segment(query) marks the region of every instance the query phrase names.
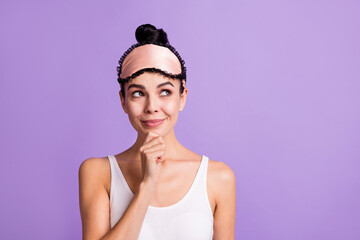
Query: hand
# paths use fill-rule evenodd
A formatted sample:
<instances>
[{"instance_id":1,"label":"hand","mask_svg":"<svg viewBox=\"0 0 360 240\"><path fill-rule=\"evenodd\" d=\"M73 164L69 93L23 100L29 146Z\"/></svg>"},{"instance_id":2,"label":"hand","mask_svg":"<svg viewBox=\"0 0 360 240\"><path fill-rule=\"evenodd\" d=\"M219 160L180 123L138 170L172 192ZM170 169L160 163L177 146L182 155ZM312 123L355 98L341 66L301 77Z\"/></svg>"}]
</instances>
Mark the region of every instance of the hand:
<instances>
[{"instance_id":1,"label":"hand","mask_svg":"<svg viewBox=\"0 0 360 240\"><path fill-rule=\"evenodd\" d=\"M161 162L164 161L163 157L165 150L165 145L163 140L161 136L154 134L156 133L148 132L145 139L143 144L140 148L141 159L142 169L142 181L148 181L153 183L157 183L160 174L161 168Z\"/></svg>"}]
</instances>

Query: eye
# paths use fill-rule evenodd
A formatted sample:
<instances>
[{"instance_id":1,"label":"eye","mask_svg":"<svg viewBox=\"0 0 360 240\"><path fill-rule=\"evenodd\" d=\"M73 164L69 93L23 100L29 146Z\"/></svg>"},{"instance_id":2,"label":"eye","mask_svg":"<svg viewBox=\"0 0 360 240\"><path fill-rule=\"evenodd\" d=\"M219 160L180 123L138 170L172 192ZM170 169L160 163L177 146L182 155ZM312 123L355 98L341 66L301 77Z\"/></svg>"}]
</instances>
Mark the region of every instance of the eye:
<instances>
[{"instance_id":1,"label":"eye","mask_svg":"<svg viewBox=\"0 0 360 240\"><path fill-rule=\"evenodd\" d=\"M140 97L144 95L141 91L136 91L132 93L132 97Z\"/></svg>"},{"instance_id":2,"label":"eye","mask_svg":"<svg viewBox=\"0 0 360 240\"><path fill-rule=\"evenodd\" d=\"M163 91L162 89L160 95L164 96L168 96L171 95L172 92L170 90L164 89Z\"/></svg>"}]
</instances>

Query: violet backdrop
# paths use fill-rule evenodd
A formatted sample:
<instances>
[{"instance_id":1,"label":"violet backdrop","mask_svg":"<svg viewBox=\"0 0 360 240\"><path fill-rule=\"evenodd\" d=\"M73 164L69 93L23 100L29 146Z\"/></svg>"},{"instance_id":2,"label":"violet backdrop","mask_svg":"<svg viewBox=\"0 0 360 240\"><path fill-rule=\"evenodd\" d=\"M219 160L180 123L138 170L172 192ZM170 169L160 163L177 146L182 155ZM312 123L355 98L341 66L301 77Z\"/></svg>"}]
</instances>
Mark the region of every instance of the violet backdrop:
<instances>
[{"instance_id":1,"label":"violet backdrop","mask_svg":"<svg viewBox=\"0 0 360 240\"><path fill-rule=\"evenodd\" d=\"M134 32L137 26L144 23L150 23L167 31L170 41L184 58L188 71L189 94L186 108L180 115L176 130L179 141L195 152L226 163L235 171L237 182L237 202L236 239L257 240L277 240L360 239L360 93L360 2L348 0L236 1L77 1L2 1L0 5L1 42L0 46L1 150L0 185L0 239L81 239L81 224L78 203L78 169L83 159L119 153L131 145L136 135L121 108L116 77L117 61L125 50L135 42Z\"/></svg>"}]
</instances>

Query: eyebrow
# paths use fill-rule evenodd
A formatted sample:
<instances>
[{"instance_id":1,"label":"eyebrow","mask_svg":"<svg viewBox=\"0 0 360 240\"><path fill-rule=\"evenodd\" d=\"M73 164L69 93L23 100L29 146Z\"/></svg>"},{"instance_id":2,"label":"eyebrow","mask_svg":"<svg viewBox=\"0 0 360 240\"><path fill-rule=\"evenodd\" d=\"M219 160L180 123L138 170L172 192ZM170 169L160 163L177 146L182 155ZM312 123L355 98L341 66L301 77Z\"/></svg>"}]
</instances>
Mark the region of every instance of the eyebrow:
<instances>
[{"instance_id":1,"label":"eyebrow","mask_svg":"<svg viewBox=\"0 0 360 240\"><path fill-rule=\"evenodd\" d=\"M142 85L136 84L131 84L128 86L128 90L133 87L143 89L144 89L146 88ZM159 88L166 85L171 85L173 87L175 86L170 82L165 82L160 84L156 87Z\"/></svg>"}]
</instances>

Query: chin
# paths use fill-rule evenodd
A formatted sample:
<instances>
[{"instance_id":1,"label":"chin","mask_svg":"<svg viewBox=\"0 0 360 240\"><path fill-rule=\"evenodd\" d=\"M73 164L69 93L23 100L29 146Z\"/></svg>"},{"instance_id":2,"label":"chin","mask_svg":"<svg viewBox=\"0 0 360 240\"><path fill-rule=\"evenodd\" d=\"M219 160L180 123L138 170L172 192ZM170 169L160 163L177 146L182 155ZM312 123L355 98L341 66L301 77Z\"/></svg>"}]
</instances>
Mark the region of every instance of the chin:
<instances>
[{"instance_id":1,"label":"chin","mask_svg":"<svg viewBox=\"0 0 360 240\"><path fill-rule=\"evenodd\" d=\"M159 129L148 129L144 131L145 136L148 132L151 132L162 137L163 137L167 134L163 134L165 133Z\"/></svg>"},{"instance_id":2,"label":"chin","mask_svg":"<svg viewBox=\"0 0 360 240\"><path fill-rule=\"evenodd\" d=\"M168 135L171 131L171 129L152 128L145 128L147 129L142 129L139 131L137 131L139 135L144 135L144 136L149 132L151 132L159 136L164 137Z\"/></svg>"}]
</instances>

